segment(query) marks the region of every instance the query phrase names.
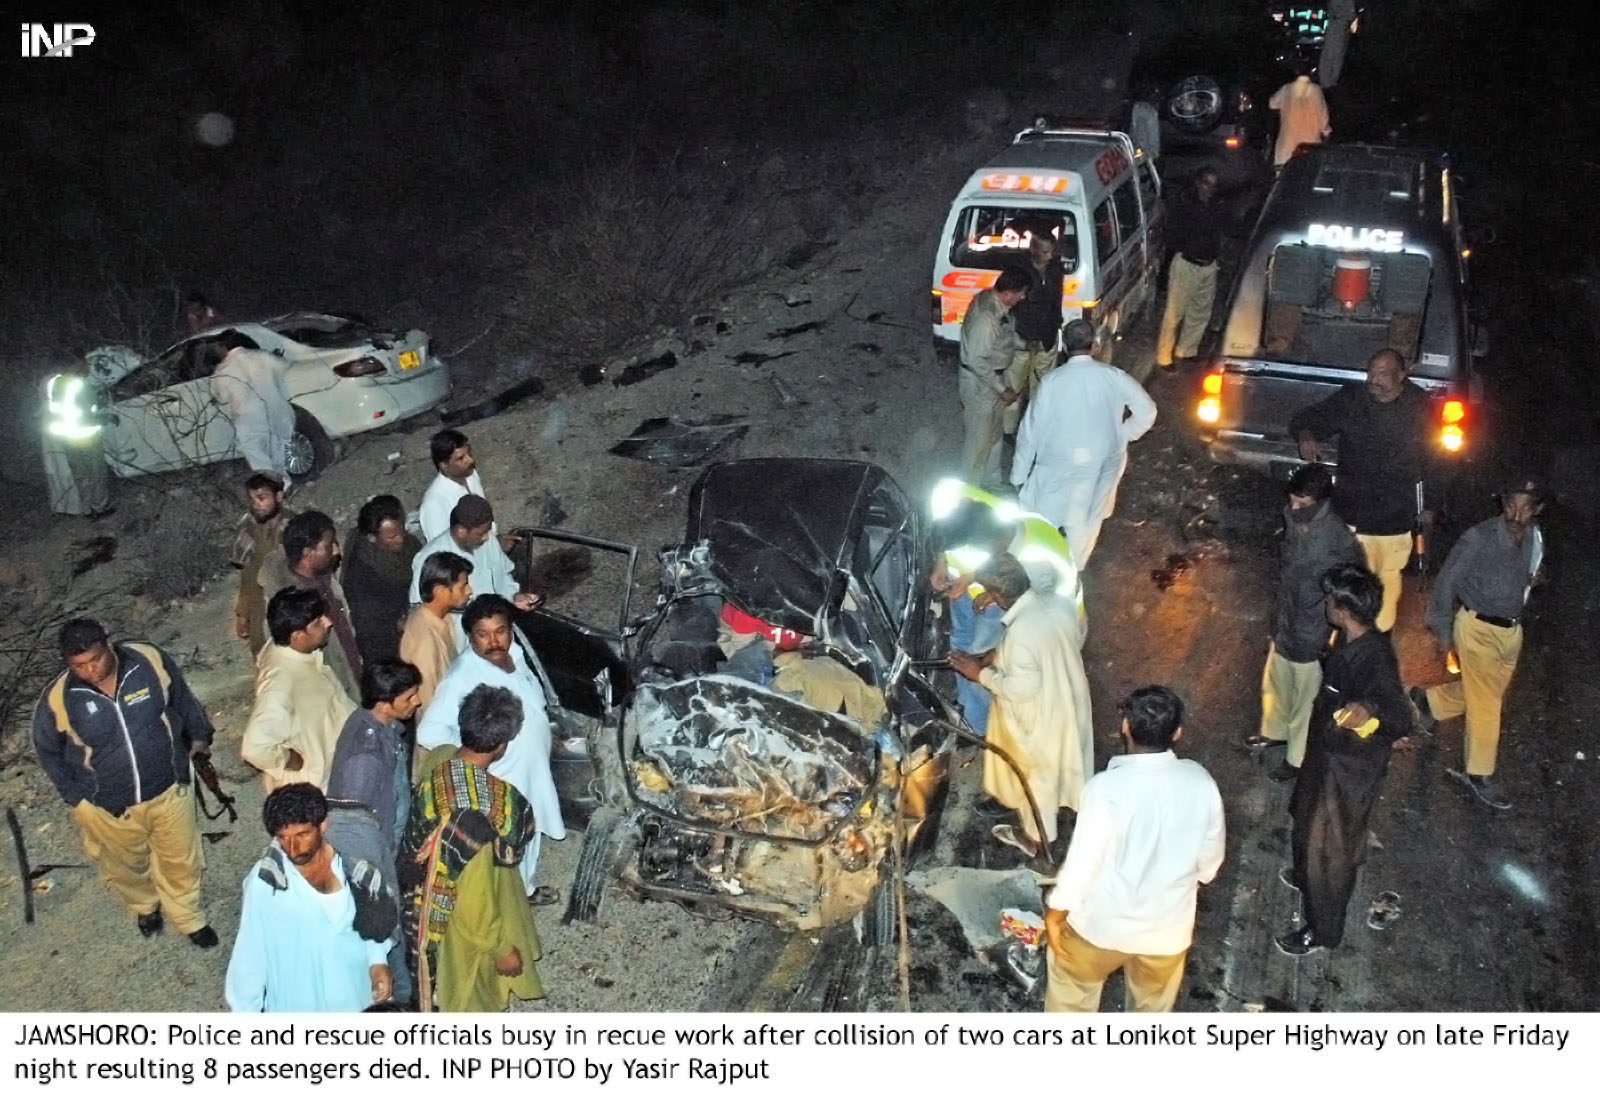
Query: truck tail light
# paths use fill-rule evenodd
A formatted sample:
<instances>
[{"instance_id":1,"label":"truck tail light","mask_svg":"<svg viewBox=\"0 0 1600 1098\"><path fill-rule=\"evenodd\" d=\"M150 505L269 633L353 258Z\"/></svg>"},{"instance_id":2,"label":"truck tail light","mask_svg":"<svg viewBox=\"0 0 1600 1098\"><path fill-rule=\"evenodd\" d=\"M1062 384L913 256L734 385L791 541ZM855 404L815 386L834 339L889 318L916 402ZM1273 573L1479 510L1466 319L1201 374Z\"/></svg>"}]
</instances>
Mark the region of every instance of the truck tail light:
<instances>
[{"instance_id":1,"label":"truck tail light","mask_svg":"<svg viewBox=\"0 0 1600 1098\"><path fill-rule=\"evenodd\" d=\"M1466 412L1464 403L1457 399L1451 399L1444 402L1441 411L1441 427L1440 442L1444 449L1452 453L1460 451L1464 445L1464 423Z\"/></svg>"},{"instance_id":2,"label":"truck tail light","mask_svg":"<svg viewBox=\"0 0 1600 1098\"><path fill-rule=\"evenodd\" d=\"M1217 423L1220 418L1220 399L1223 377L1221 370L1206 373L1202 381L1202 397L1196 411L1197 418L1206 423Z\"/></svg>"}]
</instances>

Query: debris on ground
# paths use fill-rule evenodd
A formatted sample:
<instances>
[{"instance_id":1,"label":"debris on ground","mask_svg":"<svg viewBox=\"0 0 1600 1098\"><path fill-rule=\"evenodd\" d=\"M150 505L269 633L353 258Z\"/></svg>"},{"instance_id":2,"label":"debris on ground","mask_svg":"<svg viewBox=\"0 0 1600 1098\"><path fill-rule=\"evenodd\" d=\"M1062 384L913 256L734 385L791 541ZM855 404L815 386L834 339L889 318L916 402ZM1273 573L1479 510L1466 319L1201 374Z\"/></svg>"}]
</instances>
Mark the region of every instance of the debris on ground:
<instances>
[{"instance_id":1,"label":"debris on ground","mask_svg":"<svg viewBox=\"0 0 1600 1098\"><path fill-rule=\"evenodd\" d=\"M465 408L442 412L439 419L446 426L457 426L498 415L520 402L543 391L544 384L541 378L529 378L514 385L495 396Z\"/></svg>"},{"instance_id":2,"label":"debris on ground","mask_svg":"<svg viewBox=\"0 0 1600 1098\"><path fill-rule=\"evenodd\" d=\"M606 370L607 376L612 376L613 384L620 387L636 384L657 374L676 367L678 363L677 355L670 350L656 356L627 366L613 376Z\"/></svg>"},{"instance_id":3,"label":"debris on ground","mask_svg":"<svg viewBox=\"0 0 1600 1098\"><path fill-rule=\"evenodd\" d=\"M1001 912L1009 908L1030 909L1040 904L1040 889L1031 872L1022 867L1005 870L991 870L954 866L907 873L907 886L930 897L948 909L957 918L964 936L976 955L982 956L1009 940L1001 930Z\"/></svg>"},{"instance_id":4,"label":"debris on ground","mask_svg":"<svg viewBox=\"0 0 1600 1098\"><path fill-rule=\"evenodd\" d=\"M1374 930L1386 930L1398 920L1402 913L1399 894L1392 891L1384 891L1379 894L1370 905L1367 918L1367 925Z\"/></svg>"},{"instance_id":5,"label":"debris on ground","mask_svg":"<svg viewBox=\"0 0 1600 1098\"><path fill-rule=\"evenodd\" d=\"M786 339L806 333L823 329L826 325L826 320L813 320L794 325L783 327L769 332L766 337L770 340Z\"/></svg>"},{"instance_id":6,"label":"debris on ground","mask_svg":"<svg viewBox=\"0 0 1600 1098\"><path fill-rule=\"evenodd\" d=\"M686 420L675 417L658 417L645 420L626 438L609 449L613 454L674 468L689 468L705 463L733 442L746 434L750 426L739 417L730 415L717 415L695 420Z\"/></svg>"},{"instance_id":7,"label":"debris on ground","mask_svg":"<svg viewBox=\"0 0 1600 1098\"><path fill-rule=\"evenodd\" d=\"M101 535L72 543L71 548L82 555L74 564L72 572L73 577L82 576L100 565L115 559L119 541L113 536Z\"/></svg>"},{"instance_id":8,"label":"debris on ground","mask_svg":"<svg viewBox=\"0 0 1600 1098\"><path fill-rule=\"evenodd\" d=\"M1163 567L1150 571L1150 578L1159 591L1166 591L1176 584L1178 580L1193 568L1194 561L1192 554L1180 553L1172 553L1167 556Z\"/></svg>"},{"instance_id":9,"label":"debris on ground","mask_svg":"<svg viewBox=\"0 0 1600 1098\"><path fill-rule=\"evenodd\" d=\"M781 407L786 408L807 405L809 401L795 396L787 390L775 375L768 378L776 393Z\"/></svg>"},{"instance_id":10,"label":"debris on ground","mask_svg":"<svg viewBox=\"0 0 1600 1098\"><path fill-rule=\"evenodd\" d=\"M738 364L758 366L768 362L788 357L797 353L793 351L787 351L775 354L769 354L751 351L743 351L733 356L733 361Z\"/></svg>"}]
</instances>

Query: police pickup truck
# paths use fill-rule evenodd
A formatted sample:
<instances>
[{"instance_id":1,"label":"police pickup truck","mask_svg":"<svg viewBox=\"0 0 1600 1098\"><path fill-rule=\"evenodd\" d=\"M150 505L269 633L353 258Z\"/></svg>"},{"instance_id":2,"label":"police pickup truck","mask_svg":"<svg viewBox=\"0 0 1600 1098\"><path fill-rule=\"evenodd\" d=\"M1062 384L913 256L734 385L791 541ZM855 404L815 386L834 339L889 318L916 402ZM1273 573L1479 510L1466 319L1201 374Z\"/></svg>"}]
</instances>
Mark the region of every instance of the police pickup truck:
<instances>
[{"instance_id":1,"label":"police pickup truck","mask_svg":"<svg viewBox=\"0 0 1600 1098\"><path fill-rule=\"evenodd\" d=\"M1219 354L1203 377L1194 410L1200 436L1214 462L1250 466L1283 478L1301 463L1288 425L1296 411L1363 377L1368 359L1381 348L1392 348L1406 360L1411 380L1430 395L1436 408L1432 444L1444 456L1458 459L1469 450L1478 386L1473 383L1467 300L1467 249L1447 157L1437 152L1364 145L1305 146L1288 162L1270 192L1233 280Z\"/></svg>"}]
</instances>

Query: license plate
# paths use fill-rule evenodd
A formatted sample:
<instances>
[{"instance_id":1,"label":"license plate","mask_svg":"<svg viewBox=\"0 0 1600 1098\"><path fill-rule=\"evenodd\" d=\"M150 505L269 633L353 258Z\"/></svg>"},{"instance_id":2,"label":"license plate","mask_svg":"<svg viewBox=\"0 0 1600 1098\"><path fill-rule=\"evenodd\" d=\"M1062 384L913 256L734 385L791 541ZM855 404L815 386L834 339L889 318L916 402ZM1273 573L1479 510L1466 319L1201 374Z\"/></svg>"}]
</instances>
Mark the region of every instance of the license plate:
<instances>
[{"instance_id":1,"label":"license plate","mask_svg":"<svg viewBox=\"0 0 1600 1098\"><path fill-rule=\"evenodd\" d=\"M414 350L401 352L398 357L399 366L402 371L411 370L420 367L420 353Z\"/></svg>"}]
</instances>

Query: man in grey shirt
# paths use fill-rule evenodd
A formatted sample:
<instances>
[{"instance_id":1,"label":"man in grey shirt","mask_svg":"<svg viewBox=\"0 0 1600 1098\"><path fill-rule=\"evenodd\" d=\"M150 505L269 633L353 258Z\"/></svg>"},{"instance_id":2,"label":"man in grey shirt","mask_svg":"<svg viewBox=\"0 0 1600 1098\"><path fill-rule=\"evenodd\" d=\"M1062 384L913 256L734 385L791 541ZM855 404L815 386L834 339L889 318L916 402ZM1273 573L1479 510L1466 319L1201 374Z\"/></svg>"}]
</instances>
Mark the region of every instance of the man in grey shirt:
<instances>
[{"instance_id":1,"label":"man in grey shirt","mask_svg":"<svg viewBox=\"0 0 1600 1098\"><path fill-rule=\"evenodd\" d=\"M361 859L375 866L391 891L397 881L397 852L411 803L409 772L410 748L406 741L404 723L416 716L421 675L411 664L393 660L375 660L363 669L361 706L348 716L334 750L327 783L327 839L345 860ZM412 990L402 942L397 939L388 959L396 1000L409 1000Z\"/></svg>"},{"instance_id":2,"label":"man in grey shirt","mask_svg":"<svg viewBox=\"0 0 1600 1098\"><path fill-rule=\"evenodd\" d=\"M1443 649L1455 649L1461 668L1461 679L1426 689L1413 687L1410 692L1420 727L1429 732L1437 721L1465 714L1465 769L1447 771L1490 808L1507 809L1511 803L1492 780L1500 735L1502 703L1517 665L1523 638L1521 618L1530 589L1542 579L1543 537L1536 520L1543 506L1538 481L1524 476L1509 482L1500 495L1502 514L1470 528L1455 545L1437 579L1427 613L1427 623Z\"/></svg>"},{"instance_id":3,"label":"man in grey shirt","mask_svg":"<svg viewBox=\"0 0 1600 1098\"><path fill-rule=\"evenodd\" d=\"M1019 393L1005 382L1006 373L1021 346L1011 312L1027 295L1030 276L1019 268L1002 269L993 287L976 295L963 318L960 345L959 395L963 412L963 480L987 489L1002 486L1001 447L1005 409L1018 401Z\"/></svg>"}]
</instances>

